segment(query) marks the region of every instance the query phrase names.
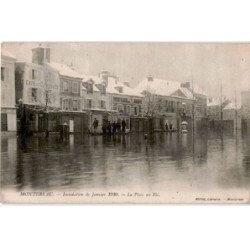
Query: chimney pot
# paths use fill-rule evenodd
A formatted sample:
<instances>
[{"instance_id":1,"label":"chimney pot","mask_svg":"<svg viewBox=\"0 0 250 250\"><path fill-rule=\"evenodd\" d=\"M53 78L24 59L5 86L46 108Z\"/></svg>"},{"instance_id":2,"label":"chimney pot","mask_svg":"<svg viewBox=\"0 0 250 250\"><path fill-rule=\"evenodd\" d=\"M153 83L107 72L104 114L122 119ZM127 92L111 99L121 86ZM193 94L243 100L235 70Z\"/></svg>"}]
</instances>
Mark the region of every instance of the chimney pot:
<instances>
[{"instance_id":1,"label":"chimney pot","mask_svg":"<svg viewBox=\"0 0 250 250\"><path fill-rule=\"evenodd\" d=\"M154 79L153 76L151 76L151 75L147 77L148 82L153 82Z\"/></svg>"}]
</instances>

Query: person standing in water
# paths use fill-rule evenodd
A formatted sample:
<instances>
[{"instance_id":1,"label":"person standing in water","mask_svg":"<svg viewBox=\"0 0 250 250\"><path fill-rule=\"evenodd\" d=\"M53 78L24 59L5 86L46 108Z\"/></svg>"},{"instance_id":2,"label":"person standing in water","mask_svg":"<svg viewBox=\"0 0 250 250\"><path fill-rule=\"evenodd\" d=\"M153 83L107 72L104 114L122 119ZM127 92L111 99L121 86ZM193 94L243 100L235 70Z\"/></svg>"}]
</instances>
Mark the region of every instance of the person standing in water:
<instances>
[{"instance_id":1,"label":"person standing in water","mask_svg":"<svg viewBox=\"0 0 250 250\"><path fill-rule=\"evenodd\" d=\"M123 117L122 124L122 132L125 133L126 129L126 122L124 118Z\"/></svg>"},{"instance_id":2,"label":"person standing in water","mask_svg":"<svg viewBox=\"0 0 250 250\"><path fill-rule=\"evenodd\" d=\"M95 135L98 127L98 123L99 123L97 119L95 117L93 124L94 129L94 133Z\"/></svg>"}]
</instances>

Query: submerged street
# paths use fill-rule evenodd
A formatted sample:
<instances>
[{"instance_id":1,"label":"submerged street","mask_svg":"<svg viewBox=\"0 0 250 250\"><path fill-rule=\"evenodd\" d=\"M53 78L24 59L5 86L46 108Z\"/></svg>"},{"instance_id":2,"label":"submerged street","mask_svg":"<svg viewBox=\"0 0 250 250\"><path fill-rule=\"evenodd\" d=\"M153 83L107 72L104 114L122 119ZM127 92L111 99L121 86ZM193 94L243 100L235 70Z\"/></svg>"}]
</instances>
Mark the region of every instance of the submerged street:
<instances>
[{"instance_id":1,"label":"submerged street","mask_svg":"<svg viewBox=\"0 0 250 250\"><path fill-rule=\"evenodd\" d=\"M52 135L47 140L44 136L27 138L25 145L20 145L18 138L2 138L1 156L1 180L2 188L20 190L64 190L87 189L124 189L129 190L138 187L150 190L161 188L171 189L186 188L198 188L203 191L212 188L227 189L231 188L236 189L249 188L250 184L250 136L243 135L239 131L237 135L230 133L226 134L214 133L199 134L195 136L194 142L191 134L166 133L155 133L152 138L145 139L144 133L133 133L125 135L106 136L70 135L69 141L62 141L58 135Z\"/></svg>"}]
</instances>

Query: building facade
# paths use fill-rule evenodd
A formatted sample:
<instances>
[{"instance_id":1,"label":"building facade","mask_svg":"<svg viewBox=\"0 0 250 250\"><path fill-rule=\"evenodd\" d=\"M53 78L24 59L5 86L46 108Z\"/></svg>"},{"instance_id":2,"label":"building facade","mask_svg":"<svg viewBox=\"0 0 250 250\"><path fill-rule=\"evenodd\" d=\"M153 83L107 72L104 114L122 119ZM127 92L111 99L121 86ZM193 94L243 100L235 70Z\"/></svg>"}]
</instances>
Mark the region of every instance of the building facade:
<instances>
[{"instance_id":1,"label":"building facade","mask_svg":"<svg viewBox=\"0 0 250 250\"><path fill-rule=\"evenodd\" d=\"M194 98L190 90L185 87L181 87L181 83L161 79L157 79L151 76L149 76L137 85L135 88L136 91L144 96L143 99L143 116L148 118L152 118L153 122L152 126L154 130L158 130L161 131L171 127L173 131L174 130L179 130L182 121L187 121L190 127L192 121L191 117Z\"/></svg>"},{"instance_id":2,"label":"building facade","mask_svg":"<svg viewBox=\"0 0 250 250\"><path fill-rule=\"evenodd\" d=\"M59 96L60 92L60 83L59 74L57 70L51 67L46 63L42 64L22 62L17 62L15 66L15 72L16 80L15 84L16 90L16 103L19 108L19 112L22 104L24 105L27 111L27 125L31 132L40 132L45 131L47 125L48 129L53 131L57 130L58 123L56 119L49 119L48 126L46 120L46 115L49 115L51 118L54 117L53 113L57 112L60 108L60 100ZM20 118L21 113L18 113L18 122Z\"/></svg>"},{"instance_id":3,"label":"building facade","mask_svg":"<svg viewBox=\"0 0 250 250\"><path fill-rule=\"evenodd\" d=\"M15 93L15 61L16 61L15 57L6 51L7 52L2 52L1 57L1 129L2 133L9 132L15 133L17 129L16 122L16 108L15 103L16 105L15 98L16 100Z\"/></svg>"},{"instance_id":4,"label":"building facade","mask_svg":"<svg viewBox=\"0 0 250 250\"><path fill-rule=\"evenodd\" d=\"M86 95L82 90L82 83L83 79L81 75L75 70L68 66L64 64L56 63L52 62L48 65L59 71L60 87L60 91L59 95L60 103L60 125L69 125L69 133L88 133L88 119L87 114L84 110L85 101Z\"/></svg>"},{"instance_id":5,"label":"building facade","mask_svg":"<svg viewBox=\"0 0 250 250\"><path fill-rule=\"evenodd\" d=\"M143 116L143 96L130 87L129 82L120 82L118 77L113 75L109 75L107 79L107 100L109 109L114 111L114 114L112 120L113 121L120 123L125 119L126 125L126 131L145 131L145 120Z\"/></svg>"},{"instance_id":6,"label":"building facade","mask_svg":"<svg viewBox=\"0 0 250 250\"><path fill-rule=\"evenodd\" d=\"M98 122L98 126L96 132L98 133L102 133L102 128L105 121L109 119L109 115L110 109L109 111L107 105L107 101L106 84L102 81L101 77L84 75L83 77L82 88L83 104L84 102L83 108L87 113L89 118L88 127L89 132L93 132L94 130L93 125L95 118Z\"/></svg>"},{"instance_id":7,"label":"building facade","mask_svg":"<svg viewBox=\"0 0 250 250\"><path fill-rule=\"evenodd\" d=\"M242 104L241 108L242 116L242 129L247 130L245 131L250 131L250 92L249 90L247 91L242 91L241 94L241 100Z\"/></svg>"}]
</instances>

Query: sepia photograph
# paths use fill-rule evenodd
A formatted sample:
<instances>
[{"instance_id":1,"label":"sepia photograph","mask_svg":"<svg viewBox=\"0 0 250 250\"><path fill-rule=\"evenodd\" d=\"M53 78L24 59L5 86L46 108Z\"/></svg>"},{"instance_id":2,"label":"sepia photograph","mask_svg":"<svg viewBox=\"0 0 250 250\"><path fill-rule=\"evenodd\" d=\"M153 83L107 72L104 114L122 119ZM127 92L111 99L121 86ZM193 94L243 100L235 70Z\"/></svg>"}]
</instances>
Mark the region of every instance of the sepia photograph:
<instances>
[{"instance_id":1,"label":"sepia photograph","mask_svg":"<svg viewBox=\"0 0 250 250\"><path fill-rule=\"evenodd\" d=\"M6 42L1 44L1 203L82 203L141 204L233 204L249 203L250 199L250 43L136 42Z\"/></svg>"}]
</instances>

